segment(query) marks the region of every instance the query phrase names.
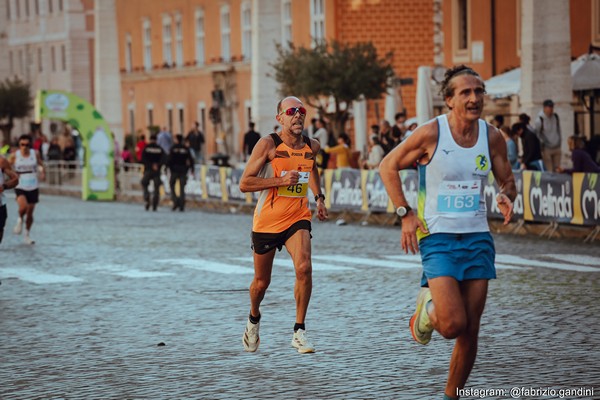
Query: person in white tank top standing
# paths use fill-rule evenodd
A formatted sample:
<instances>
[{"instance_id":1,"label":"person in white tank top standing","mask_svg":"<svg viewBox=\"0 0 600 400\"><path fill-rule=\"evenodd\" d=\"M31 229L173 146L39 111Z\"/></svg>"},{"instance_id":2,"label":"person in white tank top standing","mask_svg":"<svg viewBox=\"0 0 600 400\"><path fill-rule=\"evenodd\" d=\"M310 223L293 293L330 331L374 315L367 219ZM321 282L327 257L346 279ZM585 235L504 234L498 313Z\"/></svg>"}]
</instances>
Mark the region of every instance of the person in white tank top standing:
<instances>
[{"instance_id":1,"label":"person in white tank top standing","mask_svg":"<svg viewBox=\"0 0 600 400\"><path fill-rule=\"evenodd\" d=\"M18 183L18 175L14 171L8 160L0 156L0 243L2 242L4 230L7 218L6 198L4 192L9 189L14 188Z\"/></svg>"},{"instance_id":2,"label":"person in white tank top standing","mask_svg":"<svg viewBox=\"0 0 600 400\"><path fill-rule=\"evenodd\" d=\"M10 157L10 161L15 171L19 176L19 183L15 189L16 199L18 206L18 219L13 231L15 234L20 235L23 229L23 222L25 222L25 229L24 242L27 244L35 244L34 240L30 236L30 231L34 220L33 215L35 207L39 200L39 179L44 179L45 175L43 163L41 157L37 151L32 148L32 141L30 135L22 135L18 141L18 148Z\"/></svg>"},{"instance_id":3,"label":"person in white tank top standing","mask_svg":"<svg viewBox=\"0 0 600 400\"><path fill-rule=\"evenodd\" d=\"M476 358L480 321L485 305L489 280L496 278L494 263L495 251L487 220L483 183L491 171L501 191L495 199L506 225L513 214L513 202L516 196L516 188L503 137L497 129L481 120L485 90L484 82L477 72L467 66L461 65L447 70L441 89L449 113L438 117L422 125L384 158L379 169L381 178L402 222L401 245L404 252L421 252L423 273L416 311L408 323L412 336L419 344L428 344L434 329L447 339L456 339L443 399L457 399L465 385ZM417 210L410 209L403 192L399 171L410 167L416 161L418 165L419 181Z\"/></svg>"}]
</instances>

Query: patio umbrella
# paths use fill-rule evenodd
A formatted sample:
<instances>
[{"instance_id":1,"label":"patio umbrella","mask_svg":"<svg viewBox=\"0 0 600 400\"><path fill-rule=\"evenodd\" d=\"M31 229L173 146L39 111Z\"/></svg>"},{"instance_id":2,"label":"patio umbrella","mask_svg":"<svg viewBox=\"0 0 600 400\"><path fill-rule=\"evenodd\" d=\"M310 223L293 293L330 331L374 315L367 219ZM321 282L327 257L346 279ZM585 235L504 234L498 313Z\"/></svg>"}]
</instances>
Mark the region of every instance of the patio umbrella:
<instances>
[{"instance_id":1,"label":"patio umbrella","mask_svg":"<svg viewBox=\"0 0 600 400\"><path fill-rule=\"evenodd\" d=\"M578 91L600 89L600 57L596 54L592 53L590 54L586 54L573 61L571 64L571 72L573 84L573 91Z\"/></svg>"},{"instance_id":2,"label":"patio umbrella","mask_svg":"<svg viewBox=\"0 0 600 400\"><path fill-rule=\"evenodd\" d=\"M431 71L430 67L424 66L420 66L418 69L416 103L417 121L419 126L424 123L433 118L433 102L431 78Z\"/></svg>"}]
</instances>

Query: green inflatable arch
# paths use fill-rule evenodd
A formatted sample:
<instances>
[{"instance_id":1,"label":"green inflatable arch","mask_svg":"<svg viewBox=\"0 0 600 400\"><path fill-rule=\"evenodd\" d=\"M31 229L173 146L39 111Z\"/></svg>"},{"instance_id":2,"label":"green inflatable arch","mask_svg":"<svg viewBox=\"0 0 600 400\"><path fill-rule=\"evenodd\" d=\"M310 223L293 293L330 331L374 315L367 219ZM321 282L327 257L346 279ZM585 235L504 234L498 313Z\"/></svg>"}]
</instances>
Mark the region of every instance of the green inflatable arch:
<instances>
[{"instance_id":1,"label":"green inflatable arch","mask_svg":"<svg viewBox=\"0 0 600 400\"><path fill-rule=\"evenodd\" d=\"M114 200L114 139L107 123L101 115L92 104L72 93L54 90L43 90L38 92L35 101L35 118L39 123L43 118L65 121L80 132L84 151L84 159L82 175L82 199L87 200Z\"/></svg>"}]
</instances>

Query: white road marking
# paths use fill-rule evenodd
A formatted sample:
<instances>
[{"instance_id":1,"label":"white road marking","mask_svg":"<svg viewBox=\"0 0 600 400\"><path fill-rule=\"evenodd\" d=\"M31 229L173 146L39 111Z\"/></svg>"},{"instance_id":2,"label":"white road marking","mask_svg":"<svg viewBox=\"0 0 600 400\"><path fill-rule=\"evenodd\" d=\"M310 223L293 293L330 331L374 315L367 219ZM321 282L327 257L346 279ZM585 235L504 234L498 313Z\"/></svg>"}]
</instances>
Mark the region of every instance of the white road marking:
<instances>
[{"instance_id":1,"label":"white road marking","mask_svg":"<svg viewBox=\"0 0 600 400\"><path fill-rule=\"evenodd\" d=\"M111 274L131 278L149 278L169 276L176 275L168 272L150 271L142 271L135 269L128 270L114 273Z\"/></svg>"},{"instance_id":2,"label":"white road marking","mask_svg":"<svg viewBox=\"0 0 600 400\"><path fill-rule=\"evenodd\" d=\"M0 268L0 278L17 278L21 280L37 284L67 283L83 281L83 279L68 275L63 275L53 274L30 268L18 268Z\"/></svg>"},{"instance_id":3,"label":"white road marking","mask_svg":"<svg viewBox=\"0 0 600 400\"><path fill-rule=\"evenodd\" d=\"M563 261L571 262L575 262L575 263L587 265L600 267L600 257L589 256L587 255L563 254L547 254L546 256Z\"/></svg>"},{"instance_id":4,"label":"white road marking","mask_svg":"<svg viewBox=\"0 0 600 400\"><path fill-rule=\"evenodd\" d=\"M595 268L586 266L571 264L556 263L544 261L532 260L512 255L496 255L496 261L503 264L507 264L520 266L533 267L539 267L548 268L571 271L586 272L600 272L600 268Z\"/></svg>"},{"instance_id":5,"label":"white road marking","mask_svg":"<svg viewBox=\"0 0 600 400\"><path fill-rule=\"evenodd\" d=\"M162 263L167 263L176 265L187 268L227 274L253 274L254 272L252 268L212 261L213 260L197 259L162 259L164 260L157 260Z\"/></svg>"},{"instance_id":6,"label":"white road marking","mask_svg":"<svg viewBox=\"0 0 600 400\"><path fill-rule=\"evenodd\" d=\"M354 270L354 268L347 266L340 266L326 263L314 262L312 264L313 271L333 271ZM277 266L287 267L293 269L293 261L289 258L279 258L275 257L273 264ZM254 260L248 257L233 257L232 260L250 263L251 266Z\"/></svg>"},{"instance_id":7,"label":"white road marking","mask_svg":"<svg viewBox=\"0 0 600 400\"><path fill-rule=\"evenodd\" d=\"M343 263L356 264L364 266L384 267L388 268L405 269L418 268L420 265L413 262L408 263L404 262L396 261L392 261L377 259L356 257L340 255L318 255L312 257L316 259L329 261Z\"/></svg>"}]
</instances>

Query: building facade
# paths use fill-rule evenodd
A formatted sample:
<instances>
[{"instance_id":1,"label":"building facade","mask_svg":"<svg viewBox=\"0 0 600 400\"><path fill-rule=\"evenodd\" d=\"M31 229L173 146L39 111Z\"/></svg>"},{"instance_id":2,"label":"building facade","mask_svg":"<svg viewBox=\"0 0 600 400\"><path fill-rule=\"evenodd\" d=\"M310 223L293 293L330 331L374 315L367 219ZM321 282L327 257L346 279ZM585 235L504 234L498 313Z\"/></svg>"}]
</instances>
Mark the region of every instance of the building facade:
<instances>
[{"instance_id":1,"label":"building facade","mask_svg":"<svg viewBox=\"0 0 600 400\"><path fill-rule=\"evenodd\" d=\"M1 0L0 5L1 20L0 28L0 80L17 77L31 84L32 96L39 90L44 89L65 90L76 94L86 100L94 103L94 69L94 37L93 0ZM29 132L29 118L17 122L13 132L13 136Z\"/></svg>"}]
</instances>

